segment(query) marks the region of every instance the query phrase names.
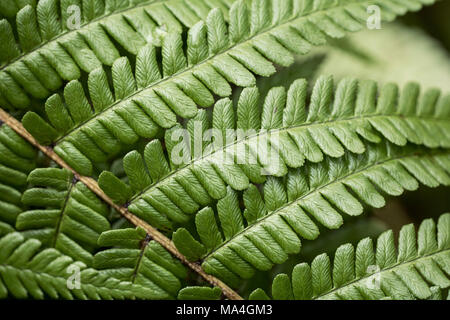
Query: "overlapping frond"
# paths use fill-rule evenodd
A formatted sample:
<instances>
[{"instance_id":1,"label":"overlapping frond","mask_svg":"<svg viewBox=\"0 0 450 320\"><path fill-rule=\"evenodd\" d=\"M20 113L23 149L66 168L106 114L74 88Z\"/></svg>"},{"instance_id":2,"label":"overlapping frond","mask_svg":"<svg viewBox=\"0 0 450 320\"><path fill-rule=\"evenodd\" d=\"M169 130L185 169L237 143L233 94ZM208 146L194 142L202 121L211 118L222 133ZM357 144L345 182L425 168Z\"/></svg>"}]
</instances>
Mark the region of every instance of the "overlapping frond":
<instances>
[{"instance_id":1,"label":"overlapping frond","mask_svg":"<svg viewBox=\"0 0 450 320\"><path fill-rule=\"evenodd\" d=\"M37 151L21 137L8 126L4 124L0 126L0 236L9 232L13 232L18 214L24 210L21 198L23 192L27 186L27 174L36 167L37 157Z\"/></svg>"},{"instance_id":2,"label":"overlapping frond","mask_svg":"<svg viewBox=\"0 0 450 320\"><path fill-rule=\"evenodd\" d=\"M217 102L210 117L204 110L182 127L176 126L165 133L164 146L158 139L148 143L143 152L133 151L124 156L123 163L129 182L129 186L109 172L103 172L99 179L99 186L114 200L120 204L128 203L128 210L158 228L170 229L175 225L184 224L200 209L226 196L228 186L235 190L245 190L251 183L262 184L268 175L285 176L290 168L299 168L307 161L315 163L323 160L324 156L339 157L344 155L346 149L358 155L366 150L363 141L378 142L386 139L403 146L409 141L432 147L449 147L449 98L444 96L438 101L435 89L428 91L418 100L418 86L412 83L406 86L401 95L397 96L397 87L390 83L381 89L378 99L376 86L374 82L346 79L340 82L335 91L333 81L330 77L322 77L316 84L308 106L306 105L307 83L303 80L296 80L287 91L280 87L271 89L262 103L256 88L244 88L236 107L228 98Z\"/></svg>"},{"instance_id":3,"label":"overlapping frond","mask_svg":"<svg viewBox=\"0 0 450 320\"><path fill-rule=\"evenodd\" d=\"M147 138L156 136L157 127L168 128L176 124L176 116L191 118L197 115L197 106L209 106L214 102L213 94L223 97L231 94L230 83L244 87L255 86L255 74L265 76L275 73L274 63L285 66L293 63L294 59L292 53L305 54L315 45L324 44L327 37L343 37L345 32L359 30L368 17L364 7L370 4L379 4L383 18L392 19L398 14L405 13L408 6L404 3L393 6L391 0L365 1L350 0L338 2L288 0L254 0L249 7L244 1L236 1L230 8L228 26L220 9L213 9L207 16L204 22L200 21L191 28L185 41L179 33L169 33L164 36L160 56L156 54L155 46L150 44L141 48L137 54L134 73L124 56L113 63L112 81L115 89L113 95L104 71L100 68L93 71L89 77L89 100L85 95L82 85L76 81L68 84L64 91L67 109L59 96L52 96L47 103L49 124L36 113L28 113L24 119L24 126L42 143L56 143L56 152L81 173L88 175L92 172L92 161L98 162L117 152L118 144L130 145L142 137ZM10 88L9 94L20 95Z\"/></svg>"},{"instance_id":4,"label":"overlapping frond","mask_svg":"<svg viewBox=\"0 0 450 320\"><path fill-rule=\"evenodd\" d=\"M45 0L36 2L32 1L27 5L26 1L19 1L23 7L19 10L13 1L3 1L0 5L0 13L8 18L0 20L0 103L3 107L29 109L31 98L43 99L55 92L64 82L80 78L82 72L90 72L103 65L110 66L122 55L136 56L140 49L148 44L160 46L162 37L168 32L181 33L184 28L192 26L201 19L204 19L211 9L218 7L226 14L233 0L134 0L116 1L94 0Z\"/></svg>"},{"instance_id":5,"label":"overlapping frond","mask_svg":"<svg viewBox=\"0 0 450 320\"><path fill-rule=\"evenodd\" d=\"M106 231L99 237L99 245L103 247L113 247L110 249L103 250L96 254L94 258L94 266L102 274L108 277L116 278L121 281L127 281L145 287L148 292L148 296L152 299L163 299L176 298L187 276L187 270L179 261L171 256L160 244L153 240L141 229L129 229L123 229Z\"/></svg>"},{"instance_id":6,"label":"overlapping frond","mask_svg":"<svg viewBox=\"0 0 450 320\"><path fill-rule=\"evenodd\" d=\"M363 212L362 203L378 208L385 205L383 194L398 196L405 190L415 190L418 186L418 181L429 187L450 184L450 154L448 150L432 150L414 146L396 147L387 142L369 146L364 154L356 155L349 152L342 158L334 159L329 157L317 164L309 164L299 169L291 170L284 179L269 177L260 190L252 184L241 196L229 187L225 197L217 202L216 211L212 208L204 208L195 217L196 233L194 237L188 230L181 228L174 233L172 238L179 251L192 260L202 259L202 266L205 271L223 280L233 287L240 283L240 278L251 278L256 270L269 270L273 265L285 262L290 254L298 253L301 247L301 239L313 240L319 236L319 225L331 229L338 229L343 223L342 214L357 216ZM239 205L243 202L244 210Z\"/></svg>"},{"instance_id":7,"label":"overlapping frond","mask_svg":"<svg viewBox=\"0 0 450 320\"><path fill-rule=\"evenodd\" d=\"M129 282L121 281L104 275L80 262L76 262L71 258L62 254L58 250L51 248L40 250L41 244L37 239L27 239L18 232L8 234L0 239L0 287L0 298L12 297L18 299L32 298L37 299L51 298L56 299L93 299L97 300L104 299L147 299L149 296L146 288Z\"/></svg>"},{"instance_id":8,"label":"overlapping frond","mask_svg":"<svg viewBox=\"0 0 450 320\"><path fill-rule=\"evenodd\" d=\"M38 168L30 173L27 180L31 187L23 193L22 203L30 208L17 216L16 228L27 237L39 239L43 245L57 249L62 253L88 265L92 265L93 259L92 252L99 247L97 242L101 233L110 229L110 224L107 218L109 207L82 183L76 180L71 172L65 169L53 168Z\"/></svg>"},{"instance_id":9,"label":"overlapping frond","mask_svg":"<svg viewBox=\"0 0 450 320\"><path fill-rule=\"evenodd\" d=\"M440 215L436 228L435 222L431 219L424 220L419 227L417 234L412 224L406 225L400 230L397 249L394 242L394 236L391 230L383 233L378 237L375 249L371 238L365 238L358 243L355 250L352 244L346 244L339 247L335 252L333 261L325 254L317 256L311 264L303 263L297 264L293 269L290 277L286 274L280 274L276 276L272 284L272 298L281 300L290 299L315 299L376 300L389 298L394 299L447 299L446 289L450 287L450 213ZM250 295L250 299L261 299L268 298L267 294L261 289L257 289Z\"/></svg>"}]
</instances>

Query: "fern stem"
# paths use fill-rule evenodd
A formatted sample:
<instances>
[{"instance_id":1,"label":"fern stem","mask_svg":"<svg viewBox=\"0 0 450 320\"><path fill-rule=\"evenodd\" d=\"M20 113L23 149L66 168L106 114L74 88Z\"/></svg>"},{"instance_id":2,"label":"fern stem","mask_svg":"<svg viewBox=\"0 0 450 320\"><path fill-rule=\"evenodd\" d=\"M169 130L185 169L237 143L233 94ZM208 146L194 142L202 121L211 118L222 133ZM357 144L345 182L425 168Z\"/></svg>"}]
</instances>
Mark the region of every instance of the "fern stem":
<instances>
[{"instance_id":1,"label":"fern stem","mask_svg":"<svg viewBox=\"0 0 450 320\"><path fill-rule=\"evenodd\" d=\"M116 210L128 220L136 226L143 228L153 239L159 243L173 255L208 282L209 283L220 288L225 296L232 300L242 300L242 297L223 282L216 277L206 274L199 264L188 261L186 257L180 253L171 240L164 235L155 228L131 213L124 206L120 206L114 203L100 188L96 180L92 178L81 175L69 166L62 158L57 155L51 147L47 146L43 146L37 142L31 134L25 129L21 123L1 108L0 109L0 120L12 128L16 132L61 167L71 171L77 179L83 183L101 199Z\"/></svg>"},{"instance_id":2,"label":"fern stem","mask_svg":"<svg viewBox=\"0 0 450 320\"><path fill-rule=\"evenodd\" d=\"M67 207L67 205L74 187L77 180L75 177L71 182L69 189L67 190L67 194L64 200L61 211L58 218L56 226L55 231L54 237L52 243L52 247L55 248L56 246L57 240L61 230L61 226Z\"/></svg>"}]
</instances>

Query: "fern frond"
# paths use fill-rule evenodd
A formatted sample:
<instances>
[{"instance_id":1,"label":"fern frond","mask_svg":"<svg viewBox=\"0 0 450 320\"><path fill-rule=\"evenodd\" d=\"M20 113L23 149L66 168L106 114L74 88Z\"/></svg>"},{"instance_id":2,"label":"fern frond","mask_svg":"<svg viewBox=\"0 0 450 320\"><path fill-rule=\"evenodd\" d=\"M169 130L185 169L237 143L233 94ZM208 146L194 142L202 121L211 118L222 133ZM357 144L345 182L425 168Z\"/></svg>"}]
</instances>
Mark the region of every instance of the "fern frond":
<instances>
[{"instance_id":1,"label":"fern frond","mask_svg":"<svg viewBox=\"0 0 450 320\"><path fill-rule=\"evenodd\" d=\"M0 108L0 119L13 128L19 134L29 141L33 145L57 164L62 167L73 172L74 176L85 185L90 190L111 207L118 211L122 215L130 221L133 225L138 226L145 230L148 234L150 236L161 244L165 249L191 269L207 282L220 288L225 296L231 299L242 299L238 294L221 281L218 279L205 273L198 264L189 262L175 247L171 241L163 234L156 229L137 217L130 213L125 207L116 205L107 195L103 193L94 179L80 175L71 168L50 148L45 147L36 142L33 138L23 127L20 122L9 115Z\"/></svg>"},{"instance_id":2,"label":"fern frond","mask_svg":"<svg viewBox=\"0 0 450 320\"><path fill-rule=\"evenodd\" d=\"M322 161L325 155L338 158L344 155L346 150L359 154L366 150L363 141L380 142L384 138L403 146L408 140L434 147L449 147L449 99L445 97L438 101L429 97L434 95L434 90L428 91L418 100L417 85L408 84L398 98L396 85L390 84L383 87L378 98L375 83L368 81L358 82L349 78L340 82L335 90L331 77L322 77L315 85L309 106L306 106L307 84L304 80L296 80L287 92L282 88L272 88L262 104L256 88L244 88L236 107L228 98L218 101L212 111L211 124L205 111L199 112L197 116L186 123L185 127L178 126L166 131L164 141L165 151L160 140L154 140L147 144L142 154L135 150L124 156L123 163L130 185L126 184L109 172L103 172L99 178L99 185L107 195L120 204L128 203L128 210L158 228L171 230L174 225L185 224L198 210L226 196L228 185L235 190L246 190L250 182L258 184L266 181L266 175L285 176L290 168L298 168L304 165L305 159L314 163ZM211 138L202 145L204 152L199 156L195 150L196 144L204 138L211 129L221 133L221 137L214 136L214 142ZM227 134L228 129L250 130L251 134ZM174 163L174 156L180 156L185 162L181 164ZM194 136L197 129L202 136ZM178 134L182 128L187 130Z\"/></svg>"},{"instance_id":3,"label":"fern frond","mask_svg":"<svg viewBox=\"0 0 450 320\"><path fill-rule=\"evenodd\" d=\"M323 44L326 40L326 35L332 37L343 37L346 31L356 31L363 27L359 23L366 20L365 6L375 2L350 0L339 2L288 0L254 0L250 8L241 0L231 6L228 27L221 11L214 9L207 16L205 22L201 21L190 29L186 41L177 33L168 33L163 38L160 58L156 56L156 48L150 44L141 48L137 54L134 73L126 57L114 61L112 69L114 96L112 93L104 70L100 68L91 72L88 80L89 94L88 99L80 82L74 80L66 86L64 96L67 106L65 107L60 96L52 96L47 102L46 110L50 124L35 113L29 113L23 118L24 126L43 144L56 143L56 152L78 171L86 175L92 172L92 162L101 162L117 152L120 143L127 145L135 143L138 139L155 137L159 128L170 128L176 124L177 117L192 118L198 114L197 106L206 107L214 103L213 93L222 97L229 96L231 92L230 83L244 87L255 86L255 74L265 76L275 73L274 63L284 66L292 64L294 60L292 53L306 54L313 45ZM390 0L378 0L384 18L391 19L398 13L406 13L406 6L402 5L393 7ZM20 95L10 88L9 94Z\"/></svg>"},{"instance_id":4,"label":"fern frond","mask_svg":"<svg viewBox=\"0 0 450 320\"><path fill-rule=\"evenodd\" d=\"M65 169L53 168L38 168L29 174L27 181L33 186L24 192L22 198L22 203L32 209L20 213L17 218L16 227L24 236L39 239L45 246L58 249L62 253L88 265L92 265L93 259L92 252L99 247L97 241L101 233L110 229L110 223L106 217L109 213L109 207L100 200L82 183L76 180L71 172Z\"/></svg>"},{"instance_id":5,"label":"fern frond","mask_svg":"<svg viewBox=\"0 0 450 320\"><path fill-rule=\"evenodd\" d=\"M450 184L450 155L448 150L430 150L414 146L396 147L388 143L381 143L377 145L369 145L363 155L355 155L349 152L342 158L334 159L329 157L320 163L307 165L300 169L293 170L283 179L270 176L263 186L261 193L254 184L244 191L241 198L237 192L228 187L226 197L217 202L217 215L212 207L201 210L195 217L196 235L192 235L185 228L180 228L173 234L172 238L179 251L189 259L196 260L202 259L202 268L208 273L218 277L233 287L240 283L240 278L247 279L253 277L255 269L268 271L273 265L285 262L290 254L298 253L301 247L301 239L313 240L319 236L319 225L332 229L338 229L343 223L342 213L351 216L358 216L364 211L361 202L376 208L384 206L385 200L381 193L397 197L405 190L415 190L418 186L418 181L429 187ZM239 202L244 202L245 210L241 210Z\"/></svg>"},{"instance_id":6,"label":"fern frond","mask_svg":"<svg viewBox=\"0 0 450 320\"><path fill-rule=\"evenodd\" d=\"M15 232L5 236L0 239L0 283L0 298L13 297L19 299L33 298L38 299L50 298L55 299L61 298L66 299L133 299L138 298L145 299L149 297L147 289L138 285L108 277L93 269L87 268L83 263L74 261L69 257L62 254L55 249L51 248L40 251L41 243L36 239L27 239L19 233ZM79 270L79 276L74 277L73 281L69 278ZM78 277L80 286L78 289L75 282ZM69 289L69 284L74 285L74 289Z\"/></svg>"},{"instance_id":7,"label":"fern frond","mask_svg":"<svg viewBox=\"0 0 450 320\"><path fill-rule=\"evenodd\" d=\"M375 250L371 238L366 238L360 241L355 249L351 244L342 245L337 249L332 262L326 254L318 255L311 264L303 263L298 264L293 268L291 278L285 274L280 274L276 276L272 284L272 298L277 299L331 299L358 300L362 299L377 300L386 298L401 299L445 299L442 289L450 288L450 213L440 215L437 227L432 219L423 220L416 234L413 224L403 226L400 232L398 240L398 252L395 246L393 232L390 230L383 233L378 237ZM257 289L250 295L250 299L268 297L261 289Z\"/></svg>"},{"instance_id":8,"label":"fern frond","mask_svg":"<svg viewBox=\"0 0 450 320\"><path fill-rule=\"evenodd\" d=\"M185 27L190 27L205 17L212 8L208 3L215 7L220 7L225 14L228 10L230 2L198 0L194 1L174 0L127 0L123 1L81 0L70 1L64 0L43 0L34 5L26 5L13 15L18 8L9 1L2 1L1 12L14 21L0 20L0 101L2 106L12 108L29 109L31 98L43 99L55 92L64 82L80 78L82 72L90 72L104 65L109 66L124 53L133 56L137 55L140 49L148 44L161 45L161 37L168 32L181 33ZM70 26L78 12L80 16L80 26ZM77 5L79 12L73 10Z\"/></svg>"},{"instance_id":9,"label":"fern frond","mask_svg":"<svg viewBox=\"0 0 450 320\"><path fill-rule=\"evenodd\" d=\"M0 126L0 236L9 232L13 232L18 214L24 210L21 198L23 192L27 186L27 176L31 170L35 168L37 164L37 154L36 150L13 130L8 126L4 124Z\"/></svg>"},{"instance_id":10,"label":"fern frond","mask_svg":"<svg viewBox=\"0 0 450 320\"><path fill-rule=\"evenodd\" d=\"M100 273L122 281L126 281L143 286L151 293L151 299L162 299L175 298L182 286L182 284L187 276L187 270L179 261L171 256L160 244L153 240L152 241L143 229L128 229L112 230L102 233L99 239L99 245L103 247L114 247L110 249L103 250L95 255L94 260L94 266Z\"/></svg>"}]
</instances>

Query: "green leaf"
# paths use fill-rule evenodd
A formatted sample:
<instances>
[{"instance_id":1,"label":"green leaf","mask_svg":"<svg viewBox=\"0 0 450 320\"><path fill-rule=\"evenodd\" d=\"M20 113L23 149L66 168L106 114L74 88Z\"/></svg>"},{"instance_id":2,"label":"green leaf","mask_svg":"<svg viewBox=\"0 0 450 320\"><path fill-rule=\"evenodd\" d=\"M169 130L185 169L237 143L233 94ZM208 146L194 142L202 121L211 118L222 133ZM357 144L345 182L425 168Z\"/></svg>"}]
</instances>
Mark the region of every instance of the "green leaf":
<instances>
[{"instance_id":1,"label":"green leaf","mask_svg":"<svg viewBox=\"0 0 450 320\"><path fill-rule=\"evenodd\" d=\"M195 240L187 230L183 228L180 228L173 234L172 239L173 241L180 250L182 250L187 259L194 261L201 257L206 251L205 247L199 242Z\"/></svg>"},{"instance_id":2,"label":"green leaf","mask_svg":"<svg viewBox=\"0 0 450 320\"><path fill-rule=\"evenodd\" d=\"M211 288L209 287L186 287L182 289L181 289L178 295L177 299L180 300L219 300L221 296L222 292L220 288L216 287Z\"/></svg>"},{"instance_id":3,"label":"green leaf","mask_svg":"<svg viewBox=\"0 0 450 320\"><path fill-rule=\"evenodd\" d=\"M33 97L43 99L58 91L64 82L80 78L81 70L88 73L103 65L112 66L121 55L139 56L140 49L148 45L161 46L163 42L161 34L179 34L186 28L191 27L201 19L207 18L208 10L198 10L199 7L208 8L207 1L202 0L194 5L183 1L150 1L138 0L102 3L90 0L72 1L45 0L41 1L30 0L28 1L4 1L0 6L1 16L9 18L1 20L0 73L0 93L11 103L10 108L30 109L29 99ZM71 5L77 6L81 15L79 26L72 26L76 19ZM229 4L221 6L224 13L229 9ZM122 97L123 92L118 91L118 97ZM122 67L114 71L125 71ZM149 75L147 80L155 79ZM140 77L138 85L143 83ZM10 90L9 86L15 89Z\"/></svg>"},{"instance_id":4,"label":"green leaf","mask_svg":"<svg viewBox=\"0 0 450 320\"><path fill-rule=\"evenodd\" d=\"M99 177L99 185L109 197L111 197L115 202L119 204L123 204L127 202L132 193L132 191L130 187L122 181L116 177L112 172L104 171Z\"/></svg>"},{"instance_id":5,"label":"green leaf","mask_svg":"<svg viewBox=\"0 0 450 320\"><path fill-rule=\"evenodd\" d=\"M334 256L334 266L330 267L328 255L323 254L315 258L311 264L302 263L298 264L293 268L291 281L287 274L279 274L272 283L272 295L274 299L285 297L287 288L292 286L295 299L333 299L344 300L363 299L376 300L388 298L399 299L442 299L442 294L450 285L450 279L447 266L450 261L448 247L439 248L434 246L427 252L421 252L405 260L405 250L417 253L421 243L420 234L434 243L448 233L447 222L450 214L446 213L440 216L437 228L427 227L435 224L430 218L420 224L416 242L416 235L412 224L404 226L399 237L399 254L393 253L394 263L389 265L382 259L383 266L373 260L374 256L391 249L385 249L394 247L394 240L391 231L384 233L378 237L377 246L375 252L368 237L358 242L356 254L351 244L340 245ZM258 288L249 297L266 295L264 291ZM331 283L331 277L333 277L333 287ZM315 288L312 295L311 287ZM355 274L352 270L357 270Z\"/></svg>"},{"instance_id":6,"label":"green leaf","mask_svg":"<svg viewBox=\"0 0 450 320\"><path fill-rule=\"evenodd\" d=\"M0 258L0 298L9 298L23 299L32 298L41 300L45 298L60 299L75 299L90 300L113 299L148 299L153 297L150 289L140 285L114 279L93 269L87 268L84 263L78 262L54 249L40 249L42 243L35 239L27 239L19 233L15 232L0 238L0 245L3 249ZM79 287L77 289L74 274L79 271ZM75 286L72 289L69 285Z\"/></svg>"},{"instance_id":7,"label":"green leaf","mask_svg":"<svg viewBox=\"0 0 450 320\"><path fill-rule=\"evenodd\" d=\"M86 144L74 147L87 158L95 163L102 162L117 155L119 150L105 146L96 128L105 127L100 134L109 136L110 143L129 145L137 142L139 138L156 138L160 128L166 129L175 126L177 115L181 121L195 117L199 107L210 107L213 102L213 93L224 98L232 92L228 82L238 86L248 87L255 85L255 75L268 76L276 72L273 64L290 65L293 61L291 52L306 54L311 46L318 44L317 35L324 33L332 37L341 36L347 31L354 31L367 19L359 14L362 4L354 1L317 5L302 13L300 0L294 0L276 14L271 25L261 22L272 9L278 7L271 1L263 1L250 5L241 1L233 4L228 16L218 9L213 9L209 14L191 17L192 11L184 2L175 10L172 4L160 3L150 4L118 12L83 25L78 34L66 33L60 43L73 57L59 58L63 53L52 48L50 52L58 57L50 57L48 61L60 61L74 58L73 64L88 72L98 73L99 64L112 65L112 83L115 100L106 99L100 107L97 96L103 96L108 84L101 77L89 76L92 80L87 90L79 88L76 96L85 122L74 119L75 129L70 131L57 125L63 121L54 115L46 114L52 126L43 132L52 132L41 138L42 119L35 117L26 122L27 129L47 144L54 143L58 145L80 139L80 132L85 132ZM328 110L333 93L331 78L319 83L313 95L308 121L325 120L330 114L333 119L352 114L347 105L353 102L356 86L355 81L348 81L338 90L334 110ZM25 70L26 64L18 66L14 62L6 68L13 71L0 75L0 88L7 87L2 94L11 104L21 108L27 108L30 100L26 92L19 92L22 87L31 92L33 97L44 98L55 91L47 88ZM397 120L395 125L381 116L369 120L362 127L374 127L395 143L403 145L408 141L436 146L442 144L425 133L425 138L415 133L414 120ZM330 132L312 127L307 130L318 145L329 155L342 156L343 150L338 141L354 152L363 152L364 148L356 134L341 126ZM84 43L81 35L92 35L98 23L107 31L97 37L102 40L109 35L132 55L137 56L135 70L131 69L126 57L103 60L98 47L102 41L97 40L89 42L92 50ZM270 103L273 99L284 105L282 94L273 91L267 99L262 128L279 126L283 112ZM153 41L154 22L141 21L143 9L154 19L159 14L157 22L165 25L167 32L158 29L162 34L160 43L146 43L143 36L147 35ZM179 28L170 28L179 23L169 18L174 15L189 25L202 16L206 22L198 22L188 33L187 43L183 43ZM389 104L396 92L390 89L382 95L381 101ZM359 128L357 132L370 140L376 139L372 131ZM58 148L59 155L69 162L75 162L70 152L63 152ZM380 105L376 113L396 113L392 108ZM414 95L411 96L407 108L401 108L401 113L414 109ZM244 19L237 24L237 19L246 14L249 18L250 33ZM161 57L154 58L155 46L162 46ZM294 88L288 103L292 103L293 96L302 97ZM285 116L284 124L291 124L290 111ZM72 71L73 67L61 66L57 69ZM424 130L438 130L426 124ZM85 108L87 100L92 102L91 108ZM385 11L389 13L389 9L382 6L382 18ZM135 30L125 23L124 19L131 22ZM146 25L153 32L144 32ZM403 95L408 96L412 91L406 90ZM149 79L142 80L144 74L148 74ZM134 116L125 116L133 110ZM280 111L271 115L276 109Z\"/></svg>"},{"instance_id":8,"label":"green leaf","mask_svg":"<svg viewBox=\"0 0 450 320\"><path fill-rule=\"evenodd\" d=\"M222 243L202 256L202 267L209 273L224 280L233 287L240 283L240 278L247 279L253 275L252 269L269 270L273 265L285 262L291 254L298 253L301 247L301 239L313 240L318 237L320 224L330 229L339 228L343 222L343 213L352 216L361 214L362 210L341 203L353 203L362 209L362 202L374 207L384 202L384 197L376 190L375 185L385 194L392 194L391 189L404 185L403 179L423 181L421 166L438 166L442 171L428 171L426 176L433 179L442 174L446 186L450 183L447 150L435 151L417 146L397 147L388 142L367 146L367 151L361 155L356 155L349 152L342 158L329 157L317 164L309 163L300 169L290 170L285 179L270 177L264 185L262 198L255 186L242 194L243 205L250 207L242 209L237 205L241 200L228 195L217 203L217 212L220 224L220 230L223 234ZM365 274L369 265L374 263L374 257L364 256L363 247L356 249L356 255L362 269L353 269L352 259L355 254L352 247L343 247L337 251L334 263L333 284L339 286L350 281L357 275ZM376 264L383 268L387 268L397 263L397 254L393 244L393 233L387 232L379 237L376 253ZM264 199L263 205L257 205L268 210L256 220L249 214L259 197ZM425 253L438 247L436 240L432 241L423 236L419 249ZM325 277L313 291L317 294L326 291L333 285ZM206 225L197 224L197 233L201 236L199 241L203 243L202 230L209 230ZM381 174L386 175L385 180L391 182L380 184L376 177ZM390 175L393 164L403 174L399 175ZM185 247L179 247L180 252L184 253ZM214 231L215 236L220 237L220 232ZM398 256L404 260L405 252ZM299 295L308 295L300 292ZM339 193L338 199L335 192ZM424 223L423 228L428 225Z\"/></svg>"},{"instance_id":9,"label":"green leaf","mask_svg":"<svg viewBox=\"0 0 450 320\"><path fill-rule=\"evenodd\" d=\"M249 300L270 300L269 296L265 293L263 289L258 288L251 293L249 297Z\"/></svg>"},{"instance_id":10,"label":"green leaf","mask_svg":"<svg viewBox=\"0 0 450 320\"><path fill-rule=\"evenodd\" d=\"M37 154L36 150L10 127L4 124L0 128L0 219L1 229L0 234L4 235L13 231L15 226L17 217L24 209L24 205L21 200L23 193L27 187L27 176L38 164Z\"/></svg>"},{"instance_id":11,"label":"green leaf","mask_svg":"<svg viewBox=\"0 0 450 320\"><path fill-rule=\"evenodd\" d=\"M16 227L25 237L38 239L44 246L57 249L62 253L86 264L91 266L93 258L92 254L98 247L97 241L100 234L110 228L110 224L106 217L109 213L108 208L99 198L82 183L74 179L72 173L66 169L50 168L39 168L31 172L28 176L27 182L33 186L24 192L21 200L23 204L30 207L30 209L20 213L17 217Z\"/></svg>"},{"instance_id":12,"label":"green leaf","mask_svg":"<svg viewBox=\"0 0 450 320\"><path fill-rule=\"evenodd\" d=\"M187 275L185 267L158 243L150 238L143 229L129 229L108 230L102 233L98 241L100 246L105 246L112 247L97 253L94 257L94 266L102 274L120 281L126 281L146 288L149 294L149 299L167 299L176 297L182 285L182 282Z\"/></svg>"},{"instance_id":13,"label":"green leaf","mask_svg":"<svg viewBox=\"0 0 450 320\"><path fill-rule=\"evenodd\" d=\"M275 300L293 300L293 293L290 280L288 276L285 274L279 274L274 278L273 283L272 293L273 295Z\"/></svg>"}]
</instances>

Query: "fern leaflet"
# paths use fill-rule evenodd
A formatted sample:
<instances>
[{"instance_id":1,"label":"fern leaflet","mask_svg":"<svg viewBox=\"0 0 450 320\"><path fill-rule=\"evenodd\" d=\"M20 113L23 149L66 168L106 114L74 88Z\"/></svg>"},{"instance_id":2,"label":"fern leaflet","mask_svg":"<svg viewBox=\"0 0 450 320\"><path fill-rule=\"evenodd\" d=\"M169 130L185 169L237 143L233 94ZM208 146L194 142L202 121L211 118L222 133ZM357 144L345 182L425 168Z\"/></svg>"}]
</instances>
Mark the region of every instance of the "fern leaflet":
<instances>
[{"instance_id":1,"label":"fern leaflet","mask_svg":"<svg viewBox=\"0 0 450 320\"><path fill-rule=\"evenodd\" d=\"M27 174L37 166L37 152L22 138L7 125L1 125L0 130L0 236L13 231L18 214L24 210L21 198L23 192L27 186Z\"/></svg>"},{"instance_id":2,"label":"fern leaflet","mask_svg":"<svg viewBox=\"0 0 450 320\"><path fill-rule=\"evenodd\" d=\"M135 0L115 1L93 0L43 0L34 5L29 4L16 11L10 1L3 1L0 10L10 21L4 19L0 21L0 103L5 107L29 110L32 99L44 99L59 89L64 82L80 78L83 72L90 72L104 65L109 66L124 53L135 56L141 48L150 43L160 47L162 35L168 32L181 33L184 27L190 27L205 16L214 7L220 7L225 14L232 1L213 1L211 8L205 0L190 1L170 0ZM77 20L75 14L79 14L79 25L74 24Z\"/></svg>"},{"instance_id":3,"label":"fern leaflet","mask_svg":"<svg viewBox=\"0 0 450 320\"><path fill-rule=\"evenodd\" d=\"M106 194L120 204L128 203L129 211L161 229L173 229L173 225L183 225L200 209L224 197L229 185L235 190L246 190L251 182L258 184L265 182L267 173L277 176L285 176L290 168L301 168L306 160L315 163L324 160L324 154L333 157L342 157L347 149L358 155L366 150L362 139L377 143L383 140L381 136L402 146L408 141L435 147L448 145L448 98L444 97L440 100L428 98L435 90L427 91L418 101L416 84L408 84L398 99L396 95L397 88L389 83L381 91L377 101L376 96L376 85L372 82L359 82L349 79L341 81L334 93L332 78L322 77L315 85L308 110L306 106L306 81L296 80L286 93L283 88L272 88L266 97L261 112L257 88L247 88L243 90L236 108L236 117L232 102L227 99L218 101L212 112L212 120L210 125L206 112L199 112L198 116L188 121L185 128L189 134L187 138L173 141L173 134L183 127L177 126L167 131L164 138L166 153L158 139L147 144L142 155L137 151L130 152L122 159L130 184L128 185L109 172L103 172L99 178L99 184ZM221 133L201 146L206 151L199 157L193 149L195 140L200 142L210 128ZM250 135L227 134L227 130L253 130L254 134ZM179 154L188 163L180 165L173 163L173 156ZM195 128L200 122L201 137L195 136ZM257 149L262 145L268 149ZM183 138L176 134L176 139Z\"/></svg>"},{"instance_id":4,"label":"fern leaflet","mask_svg":"<svg viewBox=\"0 0 450 320\"><path fill-rule=\"evenodd\" d=\"M37 238L46 246L56 248L62 253L91 266L93 261L92 252L99 247L97 241L101 233L110 229L110 224L107 218L109 211L108 206L96 197L85 185L74 178L71 172L65 169L51 168L39 168L30 173L27 180L33 187L25 191L22 197L22 203L32 208L23 212L18 215L16 225L17 230L21 231L27 237Z\"/></svg>"}]
</instances>

